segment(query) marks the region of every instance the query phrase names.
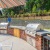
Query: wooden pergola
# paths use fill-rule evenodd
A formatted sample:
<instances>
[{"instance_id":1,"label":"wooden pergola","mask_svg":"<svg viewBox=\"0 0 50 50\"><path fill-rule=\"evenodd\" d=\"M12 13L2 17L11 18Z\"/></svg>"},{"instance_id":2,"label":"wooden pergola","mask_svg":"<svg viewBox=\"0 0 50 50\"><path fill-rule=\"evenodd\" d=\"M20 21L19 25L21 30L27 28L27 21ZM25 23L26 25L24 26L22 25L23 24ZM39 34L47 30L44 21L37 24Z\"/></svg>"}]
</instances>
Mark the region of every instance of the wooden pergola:
<instances>
[{"instance_id":1,"label":"wooden pergola","mask_svg":"<svg viewBox=\"0 0 50 50\"><path fill-rule=\"evenodd\" d=\"M8 8L17 6L24 5L25 5L26 1L27 0L0 0L0 8Z\"/></svg>"}]
</instances>

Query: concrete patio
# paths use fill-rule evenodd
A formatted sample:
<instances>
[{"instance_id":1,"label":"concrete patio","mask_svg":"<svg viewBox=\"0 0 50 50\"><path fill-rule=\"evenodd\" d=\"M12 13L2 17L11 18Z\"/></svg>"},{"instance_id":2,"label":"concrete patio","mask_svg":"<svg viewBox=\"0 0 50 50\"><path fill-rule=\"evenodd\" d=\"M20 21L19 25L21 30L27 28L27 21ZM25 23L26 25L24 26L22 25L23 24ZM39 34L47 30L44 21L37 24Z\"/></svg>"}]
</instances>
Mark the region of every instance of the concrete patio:
<instances>
[{"instance_id":1,"label":"concrete patio","mask_svg":"<svg viewBox=\"0 0 50 50\"><path fill-rule=\"evenodd\" d=\"M0 34L0 50L36 50L36 49L25 41L21 39L10 35L6 35Z\"/></svg>"}]
</instances>

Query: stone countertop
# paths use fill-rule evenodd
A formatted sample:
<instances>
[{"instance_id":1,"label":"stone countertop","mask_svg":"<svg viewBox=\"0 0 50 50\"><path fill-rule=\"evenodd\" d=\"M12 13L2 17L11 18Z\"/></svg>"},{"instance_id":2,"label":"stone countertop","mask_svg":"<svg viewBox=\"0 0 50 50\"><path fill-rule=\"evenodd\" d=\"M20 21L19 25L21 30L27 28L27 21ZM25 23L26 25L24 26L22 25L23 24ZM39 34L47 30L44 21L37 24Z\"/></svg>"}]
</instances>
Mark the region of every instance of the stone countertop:
<instances>
[{"instance_id":1,"label":"stone countertop","mask_svg":"<svg viewBox=\"0 0 50 50\"><path fill-rule=\"evenodd\" d=\"M44 36L44 38L47 38L45 39L50 40L50 36Z\"/></svg>"},{"instance_id":2,"label":"stone countertop","mask_svg":"<svg viewBox=\"0 0 50 50\"><path fill-rule=\"evenodd\" d=\"M46 30L39 30L38 32L37 30L37 35L43 36L47 34L50 34L50 32Z\"/></svg>"},{"instance_id":3,"label":"stone countertop","mask_svg":"<svg viewBox=\"0 0 50 50\"><path fill-rule=\"evenodd\" d=\"M25 30L26 27L24 26L15 26L11 25L10 28L16 28L20 29Z\"/></svg>"}]
</instances>

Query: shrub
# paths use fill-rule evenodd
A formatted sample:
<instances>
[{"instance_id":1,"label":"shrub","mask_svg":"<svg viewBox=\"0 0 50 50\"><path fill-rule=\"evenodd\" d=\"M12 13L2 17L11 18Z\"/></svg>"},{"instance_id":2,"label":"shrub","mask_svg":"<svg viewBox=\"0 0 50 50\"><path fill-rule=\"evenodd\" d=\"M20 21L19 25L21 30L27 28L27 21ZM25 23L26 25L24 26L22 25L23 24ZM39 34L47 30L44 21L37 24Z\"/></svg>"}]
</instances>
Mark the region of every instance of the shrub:
<instances>
[{"instance_id":1,"label":"shrub","mask_svg":"<svg viewBox=\"0 0 50 50\"><path fill-rule=\"evenodd\" d=\"M28 17L32 17L30 12L29 14L28 12Z\"/></svg>"},{"instance_id":2,"label":"shrub","mask_svg":"<svg viewBox=\"0 0 50 50\"><path fill-rule=\"evenodd\" d=\"M21 14L18 14L17 17L20 18L21 16Z\"/></svg>"},{"instance_id":3,"label":"shrub","mask_svg":"<svg viewBox=\"0 0 50 50\"><path fill-rule=\"evenodd\" d=\"M47 12L47 15L50 15L50 12Z\"/></svg>"},{"instance_id":4,"label":"shrub","mask_svg":"<svg viewBox=\"0 0 50 50\"><path fill-rule=\"evenodd\" d=\"M23 15L25 14L21 14L21 17L25 17Z\"/></svg>"},{"instance_id":5,"label":"shrub","mask_svg":"<svg viewBox=\"0 0 50 50\"><path fill-rule=\"evenodd\" d=\"M37 10L36 6L33 6L32 11L34 14Z\"/></svg>"},{"instance_id":6,"label":"shrub","mask_svg":"<svg viewBox=\"0 0 50 50\"><path fill-rule=\"evenodd\" d=\"M33 17L36 16L36 13L31 13L32 18Z\"/></svg>"},{"instance_id":7,"label":"shrub","mask_svg":"<svg viewBox=\"0 0 50 50\"><path fill-rule=\"evenodd\" d=\"M43 15L47 15L47 10L44 10L42 11Z\"/></svg>"},{"instance_id":8,"label":"shrub","mask_svg":"<svg viewBox=\"0 0 50 50\"><path fill-rule=\"evenodd\" d=\"M15 19L17 16L17 14L15 14L14 17Z\"/></svg>"},{"instance_id":9,"label":"shrub","mask_svg":"<svg viewBox=\"0 0 50 50\"><path fill-rule=\"evenodd\" d=\"M30 17L32 15L30 13L26 13L22 16L26 17Z\"/></svg>"},{"instance_id":10,"label":"shrub","mask_svg":"<svg viewBox=\"0 0 50 50\"><path fill-rule=\"evenodd\" d=\"M14 12L12 10L11 12L11 16L14 16Z\"/></svg>"},{"instance_id":11,"label":"shrub","mask_svg":"<svg viewBox=\"0 0 50 50\"><path fill-rule=\"evenodd\" d=\"M28 17L28 14L23 14L24 17Z\"/></svg>"},{"instance_id":12,"label":"shrub","mask_svg":"<svg viewBox=\"0 0 50 50\"><path fill-rule=\"evenodd\" d=\"M17 16L19 19L19 14Z\"/></svg>"},{"instance_id":13,"label":"shrub","mask_svg":"<svg viewBox=\"0 0 50 50\"><path fill-rule=\"evenodd\" d=\"M6 18L6 16L4 16L0 15L0 18Z\"/></svg>"},{"instance_id":14,"label":"shrub","mask_svg":"<svg viewBox=\"0 0 50 50\"><path fill-rule=\"evenodd\" d=\"M38 14L38 16L42 15L42 10L39 10L37 14Z\"/></svg>"},{"instance_id":15,"label":"shrub","mask_svg":"<svg viewBox=\"0 0 50 50\"><path fill-rule=\"evenodd\" d=\"M47 15L50 15L50 9L47 13Z\"/></svg>"}]
</instances>

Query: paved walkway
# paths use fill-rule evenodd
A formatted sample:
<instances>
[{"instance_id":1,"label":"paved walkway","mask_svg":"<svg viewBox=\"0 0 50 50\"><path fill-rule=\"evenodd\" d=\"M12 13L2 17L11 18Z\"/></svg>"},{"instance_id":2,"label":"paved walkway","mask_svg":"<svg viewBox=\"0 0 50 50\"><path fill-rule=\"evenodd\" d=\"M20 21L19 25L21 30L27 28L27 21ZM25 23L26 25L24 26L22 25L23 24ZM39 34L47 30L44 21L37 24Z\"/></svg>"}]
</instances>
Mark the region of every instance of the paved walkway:
<instances>
[{"instance_id":1,"label":"paved walkway","mask_svg":"<svg viewBox=\"0 0 50 50\"><path fill-rule=\"evenodd\" d=\"M11 36L12 35L0 35L0 50L36 50L36 49L25 41L19 38Z\"/></svg>"}]
</instances>

